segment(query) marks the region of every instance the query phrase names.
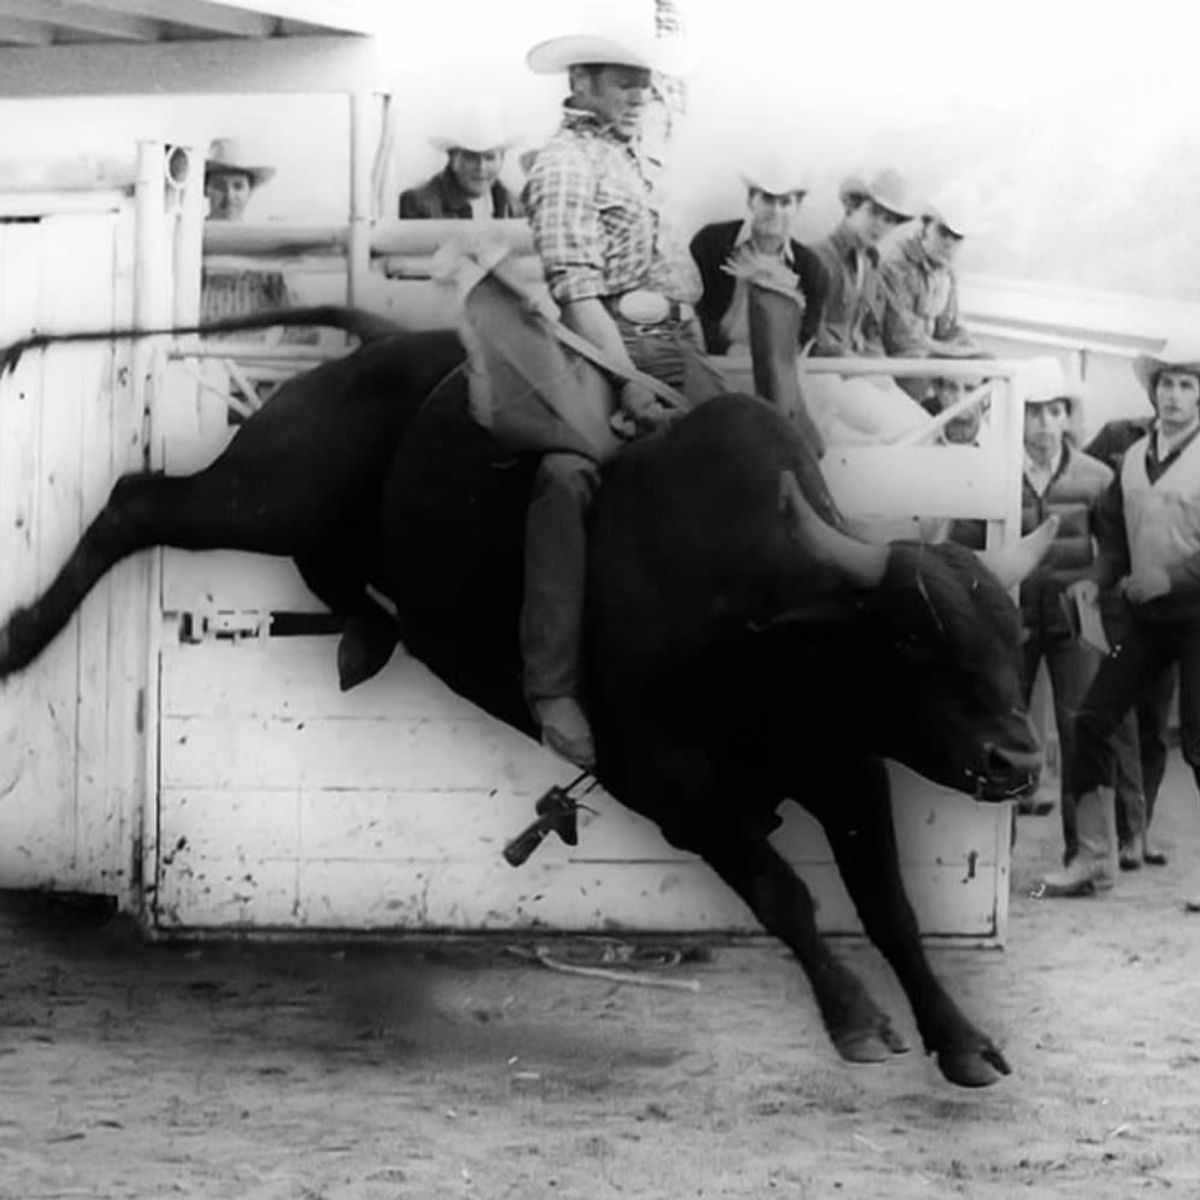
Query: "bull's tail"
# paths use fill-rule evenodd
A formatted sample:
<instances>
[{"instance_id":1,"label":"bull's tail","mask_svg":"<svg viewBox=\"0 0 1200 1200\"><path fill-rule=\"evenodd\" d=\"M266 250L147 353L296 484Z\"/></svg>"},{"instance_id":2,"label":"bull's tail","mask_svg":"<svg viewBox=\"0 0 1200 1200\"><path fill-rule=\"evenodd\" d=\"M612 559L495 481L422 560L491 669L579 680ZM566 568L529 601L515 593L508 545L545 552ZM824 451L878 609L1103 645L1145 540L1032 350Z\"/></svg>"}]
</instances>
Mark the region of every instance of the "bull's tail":
<instances>
[{"instance_id":1,"label":"bull's tail","mask_svg":"<svg viewBox=\"0 0 1200 1200\"><path fill-rule=\"evenodd\" d=\"M388 319L358 308L333 305L271 310L188 325L147 328L131 327L63 333L39 333L15 342L0 350L0 377L15 369L26 352L56 344L138 338L151 336L192 334L211 335L254 330L276 326L299 327L322 327L339 329L360 339L363 343L374 341L401 331L399 326Z\"/></svg>"}]
</instances>

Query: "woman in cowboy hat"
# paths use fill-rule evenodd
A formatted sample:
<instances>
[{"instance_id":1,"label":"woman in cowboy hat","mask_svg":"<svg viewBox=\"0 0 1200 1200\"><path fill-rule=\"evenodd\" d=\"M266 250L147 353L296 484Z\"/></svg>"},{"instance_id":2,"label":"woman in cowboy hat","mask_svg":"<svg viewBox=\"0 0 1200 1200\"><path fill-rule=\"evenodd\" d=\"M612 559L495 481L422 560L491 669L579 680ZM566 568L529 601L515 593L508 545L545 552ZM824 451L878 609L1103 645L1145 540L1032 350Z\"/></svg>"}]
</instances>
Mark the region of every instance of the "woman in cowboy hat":
<instances>
[{"instance_id":1,"label":"woman in cowboy hat","mask_svg":"<svg viewBox=\"0 0 1200 1200\"><path fill-rule=\"evenodd\" d=\"M1110 734L1148 686L1171 662L1179 665L1182 754L1200 783L1200 355L1200 338L1170 341L1159 355L1140 355L1134 364L1134 372L1147 391L1156 415L1150 431L1126 451L1118 474L1098 512L1099 558L1090 577L1071 585L1070 592L1093 603L1099 586L1115 583L1130 605L1128 627L1121 645L1105 659L1085 698L1076 723L1076 765L1078 854L1062 873L1046 878L1047 894L1083 895L1111 883L1116 852Z\"/></svg>"},{"instance_id":2,"label":"woman in cowboy hat","mask_svg":"<svg viewBox=\"0 0 1200 1200\"><path fill-rule=\"evenodd\" d=\"M253 191L271 178L276 170L269 166L252 164L251 159L239 142L231 138L219 138L211 143L205 164L204 191L209 205L208 220L239 221L244 219L245 209Z\"/></svg>"},{"instance_id":3,"label":"woman in cowboy hat","mask_svg":"<svg viewBox=\"0 0 1200 1200\"><path fill-rule=\"evenodd\" d=\"M814 340L819 329L825 294L824 270L816 254L791 236L791 225L808 188L774 158L741 175L747 194L748 217L705 225L693 238L689 249L700 271L703 292L696 306L709 354L725 354L733 343L747 343L747 283L738 273L753 266L769 266L797 295L803 309L799 333L801 345Z\"/></svg>"},{"instance_id":4,"label":"woman in cowboy hat","mask_svg":"<svg viewBox=\"0 0 1200 1200\"><path fill-rule=\"evenodd\" d=\"M399 217L414 219L471 219L512 218L524 215L519 200L499 179L506 153L516 140L490 111L475 110L457 119L447 121L442 131L430 140L433 147L448 156L443 169L420 185L402 191L399 198Z\"/></svg>"}]
</instances>

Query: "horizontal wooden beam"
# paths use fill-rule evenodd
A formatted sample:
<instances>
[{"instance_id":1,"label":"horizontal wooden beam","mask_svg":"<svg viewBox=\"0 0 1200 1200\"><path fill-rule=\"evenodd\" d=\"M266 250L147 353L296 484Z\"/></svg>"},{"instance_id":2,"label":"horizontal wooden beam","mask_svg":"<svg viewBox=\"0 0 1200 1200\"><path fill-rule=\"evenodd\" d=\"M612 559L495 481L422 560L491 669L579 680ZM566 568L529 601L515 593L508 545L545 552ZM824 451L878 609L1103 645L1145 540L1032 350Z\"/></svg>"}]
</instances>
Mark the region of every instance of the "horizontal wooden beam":
<instances>
[{"instance_id":1,"label":"horizontal wooden beam","mask_svg":"<svg viewBox=\"0 0 1200 1200\"><path fill-rule=\"evenodd\" d=\"M54 26L39 19L27 20L17 17L10 17L0 14L0 42L25 47L46 46L52 42L54 34Z\"/></svg>"},{"instance_id":2,"label":"horizontal wooden beam","mask_svg":"<svg viewBox=\"0 0 1200 1200\"><path fill-rule=\"evenodd\" d=\"M240 3L236 0L208 0L214 7L247 8L289 23L301 24L340 33L373 34L378 32L384 15L390 6L375 0L253 0L249 3Z\"/></svg>"},{"instance_id":3,"label":"horizontal wooden beam","mask_svg":"<svg viewBox=\"0 0 1200 1200\"><path fill-rule=\"evenodd\" d=\"M388 77L374 41L368 38L312 36L255 41L234 39L185 41L145 45L99 44L56 45L33 48L0 48L0 98L42 98L92 95L209 94L294 94L339 93L381 87Z\"/></svg>"},{"instance_id":4,"label":"horizontal wooden beam","mask_svg":"<svg viewBox=\"0 0 1200 1200\"><path fill-rule=\"evenodd\" d=\"M212 36L265 37L273 33L277 26L277 17L259 12L257 5L215 3L211 0L89 0L95 7L119 14L151 17L159 21L188 27Z\"/></svg>"},{"instance_id":5,"label":"horizontal wooden beam","mask_svg":"<svg viewBox=\"0 0 1200 1200\"><path fill-rule=\"evenodd\" d=\"M74 32L133 41L154 41L161 35L162 23L150 18L109 11L92 3L83 3L78 0L0 0L0 16L31 20L68 28Z\"/></svg>"},{"instance_id":6,"label":"horizontal wooden beam","mask_svg":"<svg viewBox=\"0 0 1200 1200\"><path fill-rule=\"evenodd\" d=\"M346 224L298 225L275 223L246 223L210 222L204 228L204 250L207 255L279 255L299 253L344 253L349 238ZM371 230L371 250L374 255L430 256L449 239L471 236L502 242L518 254L532 253L532 236L527 222L522 219L500 220L480 224L448 219L444 220L391 220L374 223Z\"/></svg>"}]
</instances>

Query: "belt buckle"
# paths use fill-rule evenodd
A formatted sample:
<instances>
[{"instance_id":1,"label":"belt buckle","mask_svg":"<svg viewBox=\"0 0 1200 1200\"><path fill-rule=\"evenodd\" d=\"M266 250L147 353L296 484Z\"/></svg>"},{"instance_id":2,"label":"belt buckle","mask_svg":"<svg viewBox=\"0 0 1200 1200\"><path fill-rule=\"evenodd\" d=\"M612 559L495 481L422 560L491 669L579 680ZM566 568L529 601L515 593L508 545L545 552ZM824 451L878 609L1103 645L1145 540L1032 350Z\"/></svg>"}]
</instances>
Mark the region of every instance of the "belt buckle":
<instances>
[{"instance_id":1,"label":"belt buckle","mask_svg":"<svg viewBox=\"0 0 1200 1200\"><path fill-rule=\"evenodd\" d=\"M671 315L672 302L662 293L645 289L635 289L621 295L616 302L617 313L631 323L638 326L656 326L667 320Z\"/></svg>"}]
</instances>

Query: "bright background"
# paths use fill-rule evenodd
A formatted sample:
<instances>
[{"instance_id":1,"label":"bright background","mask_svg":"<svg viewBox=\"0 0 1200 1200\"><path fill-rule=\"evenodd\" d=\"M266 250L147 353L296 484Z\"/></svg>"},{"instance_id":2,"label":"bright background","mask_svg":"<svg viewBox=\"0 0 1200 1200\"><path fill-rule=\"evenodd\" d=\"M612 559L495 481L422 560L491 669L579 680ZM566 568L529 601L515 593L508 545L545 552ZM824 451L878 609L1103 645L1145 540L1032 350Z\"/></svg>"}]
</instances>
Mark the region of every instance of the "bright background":
<instances>
[{"instance_id":1,"label":"bright background","mask_svg":"<svg viewBox=\"0 0 1200 1200\"><path fill-rule=\"evenodd\" d=\"M1055 0L979 4L966 0L827 0L823 2L680 0L696 62L689 86L689 108L673 147L673 199L685 229L743 210L737 172L771 149L790 160L812 186L797 228L802 239L819 236L837 219L836 182L850 169L894 163L925 190L965 181L983 197L988 231L967 245L963 269L1189 300L1200 298L1200 99L1195 35L1200 22L1184 4L1097 5ZM7 157L130 156L137 137L205 143L215 135L238 135L278 168L278 176L253 199L251 218L326 221L344 216L347 191L346 102L340 97L238 97L1 102ZM529 147L552 131L565 80L531 76L522 60L533 41L586 24L597 8L591 0L457 0L440 4L380 3L382 37L401 121L393 169L396 190L437 170L442 159L427 146L440 115L482 97L506 113ZM602 10L626 10L648 21L652 0L612 0ZM519 184L514 154L507 172Z\"/></svg>"}]
</instances>

